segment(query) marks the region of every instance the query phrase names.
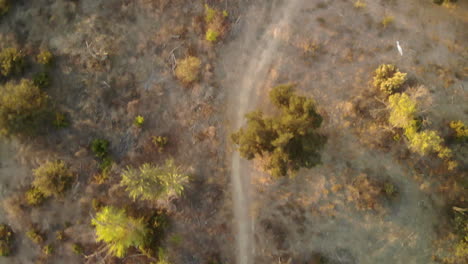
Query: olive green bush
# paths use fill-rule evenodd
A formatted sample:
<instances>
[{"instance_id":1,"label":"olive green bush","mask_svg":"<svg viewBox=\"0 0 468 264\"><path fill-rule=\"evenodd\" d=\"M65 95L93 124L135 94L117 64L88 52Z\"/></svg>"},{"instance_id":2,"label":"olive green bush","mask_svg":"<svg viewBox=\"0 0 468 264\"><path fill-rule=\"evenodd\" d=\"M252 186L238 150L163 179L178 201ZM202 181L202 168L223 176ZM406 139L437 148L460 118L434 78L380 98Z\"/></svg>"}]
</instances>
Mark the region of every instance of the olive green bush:
<instances>
[{"instance_id":1,"label":"olive green bush","mask_svg":"<svg viewBox=\"0 0 468 264\"><path fill-rule=\"evenodd\" d=\"M63 194L70 186L74 176L71 171L63 161L58 160L52 162L48 161L37 168L38 169L33 170L34 179L33 182L33 186L39 190L46 197L54 196L57 197Z\"/></svg>"},{"instance_id":2,"label":"olive green bush","mask_svg":"<svg viewBox=\"0 0 468 264\"><path fill-rule=\"evenodd\" d=\"M72 245L72 249L73 253L77 254L75 255L80 255L80 256L84 254L84 249L82 245L78 243L73 243Z\"/></svg>"},{"instance_id":3,"label":"olive green bush","mask_svg":"<svg viewBox=\"0 0 468 264\"><path fill-rule=\"evenodd\" d=\"M182 83L189 84L193 82L198 80L200 74L201 62L199 58L192 56L188 56L180 61L177 66L175 70L175 74L176 76Z\"/></svg>"},{"instance_id":4,"label":"olive green bush","mask_svg":"<svg viewBox=\"0 0 468 264\"><path fill-rule=\"evenodd\" d=\"M96 214L96 218L92 219L92 225L95 226L97 241L105 242L108 246L109 253L117 257L124 257L129 247L134 247L139 248L145 246L145 237L147 234L148 230L142 219L138 219L128 216L123 209L119 209L111 206L105 206Z\"/></svg>"},{"instance_id":5,"label":"olive green bush","mask_svg":"<svg viewBox=\"0 0 468 264\"><path fill-rule=\"evenodd\" d=\"M26 232L26 236L33 242L38 245L44 243L45 239L44 235L37 229L35 228L31 228Z\"/></svg>"},{"instance_id":6,"label":"olive green bush","mask_svg":"<svg viewBox=\"0 0 468 264\"><path fill-rule=\"evenodd\" d=\"M108 156L109 146L110 142L104 139L94 139L91 144L91 149L93 153L94 153L96 157L102 159Z\"/></svg>"},{"instance_id":7,"label":"olive green bush","mask_svg":"<svg viewBox=\"0 0 468 264\"><path fill-rule=\"evenodd\" d=\"M394 65L388 64L381 64L376 70L374 74L374 78L373 85L377 88L388 94L391 94L397 91L405 82L407 77L407 73L401 73L398 68Z\"/></svg>"},{"instance_id":8,"label":"olive green bush","mask_svg":"<svg viewBox=\"0 0 468 264\"><path fill-rule=\"evenodd\" d=\"M45 65L49 65L51 64L53 59L53 55L50 51L46 50L43 50L37 55L36 60L39 64Z\"/></svg>"},{"instance_id":9,"label":"olive green bush","mask_svg":"<svg viewBox=\"0 0 468 264\"><path fill-rule=\"evenodd\" d=\"M272 89L270 93L270 99L275 106L281 111L273 117L265 117L261 111L254 111L246 115L247 125L232 135L233 142L239 146L239 151L242 157L250 160L259 157L265 158L266 163L264 168L274 176L286 176L288 173L293 174L302 167L311 168L320 163L320 157L319 150L323 148L326 138L316 131L320 126L322 122L322 117L316 112L314 101L306 97L294 94L294 85L288 84L286 85L280 85Z\"/></svg>"},{"instance_id":10,"label":"olive green bush","mask_svg":"<svg viewBox=\"0 0 468 264\"><path fill-rule=\"evenodd\" d=\"M15 48L4 48L0 53L0 65L1 67L0 72L4 77L8 77L14 75L19 74L23 71L25 63L24 56L22 53Z\"/></svg>"},{"instance_id":11,"label":"olive green bush","mask_svg":"<svg viewBox=\"0 0 468 264\"><path fill-rule=\"evenodd\" d=\"M44 193L40 191L37 187L32 186L26 193L25 196L26 203L31 206L38 206L42 204L45 200Z\"/></svg>"},{"instance_id":12,"label":"olive green bush","mask_svg":"<svg viewBox=\"0 0 468 264\"><path fill-rule=\"evenodd\" d=\"M451 121L449 124L450 128L453 130L454 134L456 140L462 142L467 142L468 140L468 129L462 121L458 120L459 121Z\"/></svg>"},{"instance_id":13,"label":"olive green bush","mask_svg":"<svg viewBox=\"0 0 468 264\"><path fill-rule=\"evenodd\" d=\"M146 163L142 165L137 169L129 167L123 171L122 176L121 185L124 186L130 198L137 200L137 199L142 200L155 201L159 199L167 199L170 197L178 197L183 194L184 186L189 182L189 177L182 172L181 168L175 165L173 160L167 160L164 166L156 166Z\"/></svg>"},{"instance_id":14,"label":"olive green bush","mask_svg":"<svg viewBox=\"0 0 468 264\"><path fill-rule=\"evenodd\" d=\"M16 135L35 134L47 119L49 111L48 96L29 80L23 79L19 83L11 81L0 87L0 134L6 136Z\"/></svg>"},{"instance_id":15,"label":"olive green bush","mask_svg":"<svg viewBox=\"0 0 468 264\"><path fill-rule=\"evenodd\" d=\"M13 250L13 246L14 234L12 230L8 225L4 224L0 224L0 257L6 257L11 255Z\"/></svg>"}]
</instances>

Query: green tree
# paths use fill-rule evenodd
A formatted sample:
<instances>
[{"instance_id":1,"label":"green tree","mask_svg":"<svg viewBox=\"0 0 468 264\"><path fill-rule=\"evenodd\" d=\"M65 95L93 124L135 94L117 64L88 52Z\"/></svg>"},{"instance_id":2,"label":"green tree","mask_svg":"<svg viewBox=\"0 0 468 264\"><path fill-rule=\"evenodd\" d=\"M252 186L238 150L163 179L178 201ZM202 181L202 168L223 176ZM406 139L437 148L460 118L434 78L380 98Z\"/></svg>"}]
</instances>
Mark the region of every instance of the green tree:
<instances>
[{"instance_id":1,"label":"green tree","mask_svg":"<svg viewBox=\"0 0 468 264\"><path fill-rule=\"evenodd\" d=\"M145 237L147 234L148 230L142 219L138 219L128 216L123 209L119 209L111 206L105 206L96 214L96 218L92 219L92 225L94 225L96 230L97 241L103 241L108 245L108 249L110 253L117 257L124 257L128 248L133 247L139 248L144 246L145 242Z\"/></svg>"},{"instance_id":2,"label":"green tree","mask_svg":"<svg viewBox=\"0 0 468 264\"><path fill-rule=\"evenodd\" d=\"M139 199L153 201L160 199L166 199L172 196L178 197L182 194L184 187L188 182L189 178L187 175L183 174L181 168L175 165L173 160L167 160L164 166L157 166L146 163L142 165L137 169L129 167L123 171L122 176L121 185L125 187L130 197L135 200Z\"/></svg>"},{"instance_id":3,"label":"green tree","mask_svg":"<svg viewBox=\"0 0 468 264\"><path fill-rule=\"evenodd\" d=\"M388 64L381 64L376 70L374 74L374 79L373 83L375 87L379 88L387 94L391 94L397 90L405 83L407 74L405 73L401 73L398 68L394 65Z\"/></svg>"},{"instance_id":4,"label":"green tree","mask_svg":"<svg viewBox=\"0 0 468 264\"><path fill-rule=\"evenodd\" d=\"M8 225L4 224L0 224L0 257L3 257L10 256L13 250L13 246L14 234L12 230Z\"/></svg>"},{"instance_id":5,"label":"green tree","mask_svg":"<svg viewBox=\"0 0 468 264\"><path fill-rule=\"evenodd\" d=\"M300 169L301 167L310 168L320 163L320 156L318 151L322 148L326 140L326 138L315 131L321 126L322 118L316 111L314 101L310 98L302 96L296 95L294 91L294 85L290 84L276 86L270 93L270 99L275 106L280 110L280 113L274 117L265 117L261 111L255 111L251 112L246 115L247 125L231 135L234 143L238 145L238 149L242 157L251 160L258 156L265 158L266 163L264 168L270 172L273 176L286 176L288 172L293 173Z\"/></svg>"},{"instance_id":6,"label":"green tree","mask_svg":"<svg viewBox=\"0 0 468 264\"><path fill-rule=\"evenodd\" d=\"M19 74L23 71L24 66L25 62L23 54L15 48L5 48L7 49L3 49L0 53L0 63L1 69L0 73L5 77L8 77L12 75Z\"/></svg>"},{"instance_id":7,"label":"green tree","mask_svg":"<svg viewBox=\"0 0 468 264\"><path fill-rule=\"evenodd\" d=\"M73 178L73 174L63 161L58 160L52 162L48 161L37 168L38 169L33 170L34 177L33 186L42 193L43 193L44 197L56 196L56 197L64 193L70 186Z\"/></svg>"},{"instance_id":8,"label":"green tree","mask_svg":"<svg viewBox=\"0 0 468 264\"><path fill-rule=\"evenodd\" d=\"M34 134L47 117L48 111L48 96L43 92L29 80L23 79L18 83L11 81L0 87L0 134L7 136L13 135L30 134Z\"/></svg>"}]
</instances>

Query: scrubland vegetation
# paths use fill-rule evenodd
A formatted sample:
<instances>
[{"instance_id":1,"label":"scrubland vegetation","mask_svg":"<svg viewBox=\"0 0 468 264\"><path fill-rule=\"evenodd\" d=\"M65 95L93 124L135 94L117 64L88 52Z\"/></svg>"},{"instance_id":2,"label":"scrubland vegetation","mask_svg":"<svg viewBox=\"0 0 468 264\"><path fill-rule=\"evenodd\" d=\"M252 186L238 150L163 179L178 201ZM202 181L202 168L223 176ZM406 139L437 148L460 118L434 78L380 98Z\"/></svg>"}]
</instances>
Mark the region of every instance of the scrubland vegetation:
<instances>
[{"instance_id":1,"label":"scrubland vegetation","mask_svg":"<svg viewBox=\"0 0 468 264\"><path fill-rule=\"evenodd\" d=\"M399 13L407 2L337 1L278 1L253 3L248 1L94 1L22 1L0 0L0 215L0 263L141 263L156 264L197 263L222 264L243 262L236 239L255 249L250 263L406 263L465 264L468 258L468 223L466 165L468 134L466 115L466 38L460 38L467 6L452 0L427 1L428 18L422 16L416 1L409 12ZM253 222L242 223L252 241L238 233L234 197L249 203L249 208L241 208ZM427 31L433 24L421 26L416 19L450 25L448 33ZM397 36L403 47L403 57L394 46ZM233 130L233 117L238 113L240 124ZM234 151L245 160L236 165ZM236 170L242 181L229 178ZM433 14L443 14L445 21Z\"/></svg>"}]
</instances>

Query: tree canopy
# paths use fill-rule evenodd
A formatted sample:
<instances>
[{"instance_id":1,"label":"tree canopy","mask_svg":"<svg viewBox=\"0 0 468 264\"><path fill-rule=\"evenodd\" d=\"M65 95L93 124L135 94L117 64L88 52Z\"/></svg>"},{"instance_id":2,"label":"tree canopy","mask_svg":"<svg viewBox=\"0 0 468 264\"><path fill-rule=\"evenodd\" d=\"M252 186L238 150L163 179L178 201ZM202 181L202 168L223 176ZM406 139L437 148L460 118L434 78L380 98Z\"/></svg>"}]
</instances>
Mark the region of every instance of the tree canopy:
<instances>
[{"instance_id":1,"label":"tree canopy","mask_svg":"<svg viewBox=\"0 0 468 264\"><path fill-rule=\"evenodd\" d=\"M320 156L319 152L327 139L316 131L320 126L322 122L322 118L316 111L314 101L310 98L304 96L296 95L294 91L295 85L291 84L285 84L273 88L269 95L271 101L275 107L279 109L280 113L272 117L265 116L261 111L255 111L251 112L246 115L247 125L231 135L235 144L237 144L241 156L250 160L256 157L265 158L266 162L265 169L269 171L273 176L285 176L289 173L294 173L302 167L310 168L320 163Z\"/></svg>"},{"instance_id":2,"label":"tree canopy","mask_svg":"<svg viewBox=\"0 0 468 264\"><path fill-rule=\"evenodd\" d=\"M31 134L37 132L38 128L43 122L48 110L48 96L43 92L29 80L23 79L18 83L11 81L0 87L0 134L8 136L12 135Z\"/></svg>"},{"instance_id":3,"label":"tree canopy","mask_svg":"<svg viewBox=\"0 0 468 264\"><path fill-rule=\"evenodd\" d=\"M138 219L128 216L123 209L119 209L111 206L105 206L96 214L96 218L92 219L92 225L94 225L96 230L97 241L102 241L108 244L109 250L110 253L117 257L124 257L128 248L133 246L138 248L144 246L145 240L148 230L142 219Z\"/></svg>"},{"instance_id":4,"label":"tree canopy","mask_svg":"<svg viewBox=\"0 0 468 264\"><path fill-rule=\"evenodd\" d=\"M142 200L154 201L160 199L166 199L172 196L178 197L182 194L184 187L189 181L189 177L182 172L181 168L175 165L174 161L170 159L162 166L157 166L147 163L143 164L137 169L129 167L123 171L122 176L121 185L125 187L130 197L135 200L139 199Z\"/></svg>"}]
</instances>

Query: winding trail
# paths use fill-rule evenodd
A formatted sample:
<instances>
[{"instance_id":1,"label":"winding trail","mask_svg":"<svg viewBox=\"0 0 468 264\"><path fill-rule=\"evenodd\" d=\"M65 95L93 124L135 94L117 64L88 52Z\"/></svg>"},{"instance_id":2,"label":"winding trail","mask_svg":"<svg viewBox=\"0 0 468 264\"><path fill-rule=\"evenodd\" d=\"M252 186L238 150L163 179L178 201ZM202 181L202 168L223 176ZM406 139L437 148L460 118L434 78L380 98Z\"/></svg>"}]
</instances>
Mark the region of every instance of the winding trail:
<instances>
[{"instance_id":1,"label":"winding trail","mask_svg":"<svg viewBox=\"0 0 468 264\"><path fill-rule=\"evenodd\" d=\"M300 0L290 0L275 8L271 11L274 21L266 29L260 39L253 39L249 46L253 47L253 51L250 57L247 65L242 65L243 69L238 87L240 88L238 100L237 104L233 104L236 113L233 128L236 130L242 126L245 114L248 112L249 106L255 104L255 90L266 80L269 68L278 55L279 40L272 37L271 33L275 34L280 33L282 29L290 23L294 13L298 11ZM250 179L246 164L242 161L238 151L232 154L232 161L231 176L233 191L234 212L236 225L237 264L252 264L255 250L253 238L253 221L250 214L250 206L253 199L250 186ZM245 26L249 27L251 25L247 24Z\"/></svg>"}]
</instances>

